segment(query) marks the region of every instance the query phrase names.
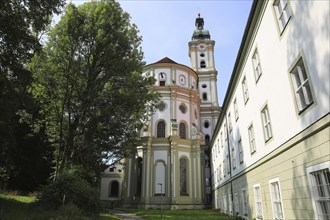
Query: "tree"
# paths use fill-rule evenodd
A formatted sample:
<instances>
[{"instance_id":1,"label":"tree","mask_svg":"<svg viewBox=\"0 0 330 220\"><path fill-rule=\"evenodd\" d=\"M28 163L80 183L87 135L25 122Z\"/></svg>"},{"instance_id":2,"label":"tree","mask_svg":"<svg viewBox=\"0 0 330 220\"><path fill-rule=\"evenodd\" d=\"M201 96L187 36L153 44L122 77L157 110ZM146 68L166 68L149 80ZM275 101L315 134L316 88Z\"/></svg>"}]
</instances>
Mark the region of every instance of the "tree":
<instances>
[{"instance_id":1,"label":"tree","mask_svg":"<svg viewBox=\"0 0 330 220\"><path fill-rule=\"evenodd\" d=\"M32 77L30 72L25 69L25 63L29 62L35 51L42 49L39 40L40 33L42 33L50 22L51 17L53 13L59 13L61 8L64 4L65 0L53 0L47 1L31 0L27 1L19 0L2 0L0 6L0 105L0 174L0 184L3 186L6 181L13 183L13 176L20 176L20 170L26 170L24 161L32 166L30 162L33 157L42 158L33 153L40 152L41 148L36 151L36 141L41 139L38 134L33 134L27 126L19 123L19 118L17 115L18 110L24 109L29 113L34 114L35 103L27 92L27 87L31 82ZM27 150L31 154L16 154Z\"/></svg>"},{"instance_id":2,"label":"tree","mask_svg":"<svg viewBox=\"0 0 330 220\"><path fill-rule=\"evenodd\" d=\"M141 40L136 26L130 23L129 15L121 9L119 3L114 1L88 2L78 7L70 3L66 8L65 12L58 24L49 32L49 39L44 50L34 57L30 67L35 77L30 91L41 107L39 112L44 119L35 124L36 128L44 126L48 137L55 149L56 160L55 176L69 166L80 166L87 170L99 172L104 159L109 158L109 153L115 157L124 157L136 143L147 112L151 112L158 95L149 92L149 87L155 82L150 78L146 78L141 75L144 64L140 46Z\"/></svg>"}]
</instances>

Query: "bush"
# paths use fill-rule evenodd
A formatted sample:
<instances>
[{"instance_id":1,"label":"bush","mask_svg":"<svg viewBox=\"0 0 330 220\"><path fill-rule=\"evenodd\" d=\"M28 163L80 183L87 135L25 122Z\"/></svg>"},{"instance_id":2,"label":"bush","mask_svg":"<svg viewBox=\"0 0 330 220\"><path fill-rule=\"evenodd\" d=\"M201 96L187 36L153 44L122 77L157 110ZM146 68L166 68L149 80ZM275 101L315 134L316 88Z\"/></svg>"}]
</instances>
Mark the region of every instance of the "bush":
<instances>
[{"instance_id":1,"label":"bush","mask_svg":"<svg viewBox=\"0 0 330 220\"><path fill-rule=\"evenodd\" d=\"M57 210L62 206L68 204L72 204L79 208L83 213L87 215L91 215L98 214L101 209L100 201L97 194L96 189L92 187L90 183L81 177L80 173L75 169L71 169L65 171L59 175L56 181L50 183L42 188L38 197L38 203L43 207L47 209Z\"/></svg>"},{"instance_id":2,"label":"bush","mask_svg":"<svg viewBox=\"0 0 330 220\"><path fill-rule=\"evenodd\" d=\"M78 208L75 204L71 203L69 203L60 207L57 212L57 215L59 219L81 219L83 215L83 214L82 210Z\"/></svg>"}]
</instances>

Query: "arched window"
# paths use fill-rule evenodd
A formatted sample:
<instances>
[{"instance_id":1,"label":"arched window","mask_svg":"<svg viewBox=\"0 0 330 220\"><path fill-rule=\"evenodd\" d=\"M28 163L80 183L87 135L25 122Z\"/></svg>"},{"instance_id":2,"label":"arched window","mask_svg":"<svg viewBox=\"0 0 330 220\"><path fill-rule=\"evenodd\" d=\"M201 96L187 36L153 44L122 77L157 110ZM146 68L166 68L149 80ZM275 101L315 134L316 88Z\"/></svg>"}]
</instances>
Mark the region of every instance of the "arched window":
<instances>
[{"instance_id":1,"label":"arched window","mask_svg":"<svg viewBox=\"0 0 330 220\"><path fill-rule=\"evenodd\" d=\"M165 123L164 121L160 121L157 125L157 138L164 138L165 136Z\"/></svg>"},{"instance_id":2,"label":"arched window","mask_svg":"<svg viewBox=\"0 0 330 220\"><path fill-rule=\"evenodd\" d=\"M210 137L207 133L207 135L205 135L205 144L208 145L209 145L210 141Z\"/></svg>"},{"instance_id":3,"label":"arched window","mask_svg":"<svg viewBox=\"0 0 330 220\"><path fill-rule=\"evenodd\" d=\"M203 101L207 101L207 93L203 93L202 96Z\"/></svg>"},{"instance_id":4,"label":"arched window","mask_svg":"<svg viewBox=\"0 0 330 220\"><path fill-rule=\"evenodd\" d=\"M205 61L201 61L200 64L200 68L206 68L206 64Z\"/></svg>"},{"instance_id":5,"label":"arched window","mask_svg":"<svg viewBox=\"0 0 330 220\"><path fill-rule=\"evenodd\" d=\"M185 158L181 158L180 161L180 195L188 195L187 184L187 162Z\"/></svg>"},{"instance_id":6,"label":"arched window","mask_svg":"<svg viewBox=\"0 0 330 220\"><path fill-rule=\"evenodd\" d=\"M137 178L137 188L136 192L137 196L140 196L141 195L142 187L142 169L143 171L142 166L143 164L142 159L140 156L137 160L136 166Z\"/></svg>"},{"instance_id":7,"label":"arched window","mask_svg":"<svg viewBox=\"0 0 330 220\"><path fill-rule=\"evenodd\" d=\"M166 172L165 174L166 168L165 163L162 161L158 161L156 162L155 173L155 183L154 181L155 187L155 194L158 195L165 195L166 184L165 180Z\"/></svg>"},{"instance_id":8,"label":"arched window","mask_svg":"<svg viewBox=\"0 0 330 220\"><path fill-rule=\"evenodd\" d=\"M180 123L179 128L179 134L181 139L186 139L186 127L184 123Z\"/></svg>"},{"instance_id":9,"label":"arched window","mask_svg":"<svg viewBox=\"0 0 330 220\"><path fill-rule=\"evenodd\" d=\"M118 197L119 195L119 185L118 181L111 181L109 184L109 194L108 192L109 197Z\"/></svg>"}]
</instances>

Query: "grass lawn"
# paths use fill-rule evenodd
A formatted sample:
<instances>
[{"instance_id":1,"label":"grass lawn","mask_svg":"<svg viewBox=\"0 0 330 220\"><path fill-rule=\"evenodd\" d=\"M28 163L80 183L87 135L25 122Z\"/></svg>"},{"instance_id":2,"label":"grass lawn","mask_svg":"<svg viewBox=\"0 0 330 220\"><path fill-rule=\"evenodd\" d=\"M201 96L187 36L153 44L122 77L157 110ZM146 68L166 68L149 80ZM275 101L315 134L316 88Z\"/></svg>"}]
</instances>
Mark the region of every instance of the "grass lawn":
<instances>
[{"instance_id":1,"label":"grass lawn","mask_svg":"<svg viewBox=\"0 0 330 220\"><path fill-rule=\"evenodd\" d=\"M106 220L120 220L117 216L106 210L102 212L97 216L92 218L90 217L67 217L57 211L48 211L40 208L35 204L36 198L35 196L22 196L10 194L6 194L0 193L0 220L10 220L14 219L21 220L29 219L27 220L45 220L49 219L56 220L66 220L70 219L89 220L95 219ZM142 217L147 220L159 220L163 219L176 220L194 219L203 220L234 220L235 218L222 214L213 210L163 210L163 217L161 219L160 210L153 210L131 209L119 209L119 210L135 214Z\"/></svg>"},{"instance_id":2,"label":"grass lawn","mask_svg":"<svg viewBox=\"0 0 330 220\"><path fill-rule=\"evenodd\" d=\"M161 218L160 211L161 210L151 210L131 209L118 209L127 212L134 213L137 215L142 217L147 220L159 220L163 219L176 220L186 220L190 219L207 220L234 220L235 218L225 215L213 210L163 210L163 218Z\"/></svg>"},{"instance_id":3,"label":"grass lawn","mask_svg":"<svg viewBox=\"0 0 330 220\"><path fill-rule=\"evenodd\" d=\"M3 220L45 220L49 219L56 220L67 220L72 219L87 220L93 219L108 220L119 220L119 218L109 212L105 211L103 212L97 217L89 218L91 217L81 217L75 218L69 217L65 217L61 215L56 211L50 211L44 210L36 206L35 203L36 199L35 196L21 196L17 195L7 194L0 193L0 219Z\"/></svg>"}]
</instances>

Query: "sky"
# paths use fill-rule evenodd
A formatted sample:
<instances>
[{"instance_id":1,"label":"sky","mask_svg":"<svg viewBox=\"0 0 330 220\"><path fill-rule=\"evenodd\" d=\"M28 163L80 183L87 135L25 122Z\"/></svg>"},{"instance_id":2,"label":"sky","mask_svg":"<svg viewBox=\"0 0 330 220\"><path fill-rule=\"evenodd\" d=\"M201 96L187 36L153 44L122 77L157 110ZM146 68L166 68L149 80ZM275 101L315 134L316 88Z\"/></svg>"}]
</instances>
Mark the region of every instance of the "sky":
<instances>
[{"instance_id":1,"label":"sky","mask_svg":"<svg viewBox=\"0 0 330 220\"><path fill-rule=\"evenodd\" d=\"M191 39L195 26L195 20L199 13L204 20L204 29L209 30L211 37L215 42L214 55L216 68L218 72L217 82L218 88L218 100L220 105L222 105L233 68L252 4L252 0L143 0L118 0L121 6L131 17L131 22L136 24L140 32L139 33L143 40L141 46L144 53L144 61L148 64L156 62L164 57L168 57L178 63L191 67L190 59L188 53L188 43ZM66 0L77 5L86 2L82 0Z\"/></svg>"}]
</instances>

